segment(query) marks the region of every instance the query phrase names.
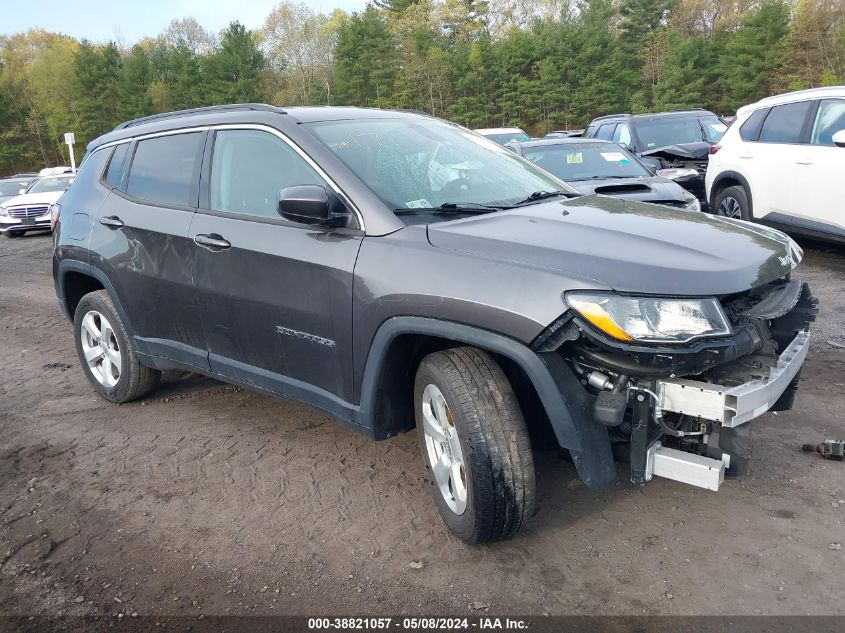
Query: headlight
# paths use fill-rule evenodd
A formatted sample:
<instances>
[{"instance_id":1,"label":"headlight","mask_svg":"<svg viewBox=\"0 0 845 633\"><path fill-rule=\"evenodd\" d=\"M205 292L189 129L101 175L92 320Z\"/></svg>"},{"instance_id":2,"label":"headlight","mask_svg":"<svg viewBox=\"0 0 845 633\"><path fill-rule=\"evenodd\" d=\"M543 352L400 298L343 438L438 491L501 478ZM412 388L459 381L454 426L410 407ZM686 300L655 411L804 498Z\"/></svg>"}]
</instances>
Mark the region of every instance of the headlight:
<instances>
[{"instance_id":1,"label":"headlight","mask_svg":"<svg viewBox=\"0 0 845 633\"><path fill-rule=\"evenodd\" d=\"M6 208L2 206L0 206L0 216L6 216L7 214Z\"/></svg>"},{"instance_id":2,"label":"headlight","mask_svg":"<svg viewBox=\"0 0 845 633\"><path fill-rule=\"evenodd\" d=\"M701 206L699 201L696 197L690 196L686 201L685 209L692 211L699 212L701 211Z\"/></svg>"},{"instance_id":3,"label":"headlight","mask_svg":"<svg viewBox=\"0 0 845 633\"><path fill-rule=\"evenodd\" d=\"M699 172L695 169L691 168L668 168L657 170L656 175L673 180L694 176L698 176Z\"/></svg>"},{"instance_id":4,"label":"headlight","mask_svg":"<svg viewBox=\"0 0 845 633\"><path fill-rule=\"evenodd\" d=\"M631 297L608 294L572 292L566 294L566 301L573 310L592 325L614 339L627 342L633 341L675 343L682 343L698 337L728 335L731 330L720 304L715 298L695 299L680 299L649 297Z\"/></svg>"}]
</instances>

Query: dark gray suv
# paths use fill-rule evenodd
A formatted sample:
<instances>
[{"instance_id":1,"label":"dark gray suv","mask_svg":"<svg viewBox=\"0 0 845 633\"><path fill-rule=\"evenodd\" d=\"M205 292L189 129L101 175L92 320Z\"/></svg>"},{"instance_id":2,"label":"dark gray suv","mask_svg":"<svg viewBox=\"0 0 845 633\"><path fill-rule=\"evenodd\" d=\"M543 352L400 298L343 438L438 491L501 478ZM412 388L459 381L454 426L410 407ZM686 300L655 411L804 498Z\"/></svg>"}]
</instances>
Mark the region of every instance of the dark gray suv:
<instances>
[{"instance_id":1,"label":"dark gray suv","mask_svg":"<svg viewBox=\"0 0 845 633\"><path fill-rule=\"evenodd\" d=\"M638 486L657 475L716 490L727 473L741 472L749 450L751 419L791 407L816 305L806 285L789 278L803 253L788 237L774 230L688 211L574 192L569 186L515 154L463 128L419 114L350 108L290 108L246 104L173 113L127 122L91 143L73 186L54 207L55 235L54 279L61 307L72 321L80 363L93 388L107 400L121 404L145 396L168 368L188 370L318 407L350 428L379 440L416 428L435 503L452 532L470 543L509 537L535 512L535 479L532 448L552 442L567 450L584 484L598 490L617 481L616 459L630 463L630 480Z\"/></svg>"}]
</instances>

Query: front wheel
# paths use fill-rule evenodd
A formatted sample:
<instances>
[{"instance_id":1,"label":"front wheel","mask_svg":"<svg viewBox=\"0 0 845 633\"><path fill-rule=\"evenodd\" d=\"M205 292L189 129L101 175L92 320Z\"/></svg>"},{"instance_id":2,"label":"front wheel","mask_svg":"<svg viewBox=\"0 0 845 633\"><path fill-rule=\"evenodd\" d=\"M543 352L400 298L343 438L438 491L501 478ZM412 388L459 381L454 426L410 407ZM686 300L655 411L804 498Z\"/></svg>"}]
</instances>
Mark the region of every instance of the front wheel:
<instances>
[{"instance_id":1,"label":"front wheel","mask_svg":"<svg viewBox=\"0 0 845 633\"><path fill-rule=\"evenodd\" d=\"M161 373L140 363L122 322L108 293L103 289L85 295L78 304L74 318L74 331L79 359L87 378L97 392L105 399L117 403L124 403L143 397L159 383Z\"/></svg>"},{"instance_id":2,"label":"front wheel","mask_svg":"<svg viewBox=\"0 0 845 633\"><path fill-rule=\"evenodd\" d=\"M418 435L432 493L440 515L453 533L467 543L480 543L504 539L514 535L532 516L535 499L535 476L532 450L526 425L515 394L501 368L489 354L475 348L464 347L433 353L423 359L416 374L414 397Z\"/></svg>"},{"instance_id":3,"label":"front wheel","mask_svg":"<svg viewBox=\"0 0 845 633\"><path fill-rule=\"evenodd\" d=\"M735 185L726 188L717 195L715 202L715 211L717 215L733 219L739 219L748 221L752 220L751 211L747 193L742 186Z\"/></svg>"}]
</instances>

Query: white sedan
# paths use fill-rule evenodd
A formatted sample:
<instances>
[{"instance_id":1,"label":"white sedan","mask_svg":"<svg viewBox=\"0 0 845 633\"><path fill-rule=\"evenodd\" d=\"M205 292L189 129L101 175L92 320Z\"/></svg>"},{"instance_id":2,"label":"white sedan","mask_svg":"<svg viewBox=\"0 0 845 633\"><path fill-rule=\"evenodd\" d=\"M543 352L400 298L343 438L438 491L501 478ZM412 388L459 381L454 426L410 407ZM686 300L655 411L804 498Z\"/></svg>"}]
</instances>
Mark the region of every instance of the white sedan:
<instances>
[{"instance_id":1,"label":"white sedan","mask_svg":"<svg viewBox=\"0 0 845 633\"><path fill-rule=\"evenodd\" d=\"M66 174L41 178L32 183L22 194L5 201L0 206L0 233L4 233L8 237L15 237L33 230L51 229L50 216L51 206L56 203L61 196L70 186L74 178L73 174Z\"/></svg>"}]
</instances>

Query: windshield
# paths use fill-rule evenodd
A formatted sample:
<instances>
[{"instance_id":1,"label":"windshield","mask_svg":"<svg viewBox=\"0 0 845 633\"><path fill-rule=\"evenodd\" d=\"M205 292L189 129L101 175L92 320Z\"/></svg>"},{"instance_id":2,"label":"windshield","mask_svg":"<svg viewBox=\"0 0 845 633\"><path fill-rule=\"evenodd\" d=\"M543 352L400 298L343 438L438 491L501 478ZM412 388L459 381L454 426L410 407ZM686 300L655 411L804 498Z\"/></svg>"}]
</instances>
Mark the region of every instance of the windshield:
<instances>
[{"instance_id":1,"label":"windshield","mask_svg":"<svg viewBox=\"0 0 845 633\"><path fill-rule=\"evenodd\" d=\"M572 188L536 169L509 150L457 126L440 121L420 118L327 121L308 124L309 130L393 210L436 208L446 204L466 204L503 206L522 201L533 193L541 191L558 191L575 192Z\"/></svg>"},{"instance_id":2,"label":"windshield","mask_svg":"<svg viewBox=\"0 0 845 633\"><path fill-rule=\"evenodd\" d=\"M712 143L720 141L727 127L716 115L705 115L700 117L662 117L651 119L642 119L637 121L636 130L645 150L655 149L671 145L706 141Z\"/></svg>"},{"instance_id":3,"label":"windshield","mask_svg":"<svg viewBox=\"0 0 845 633\"><path fill-rule=\"evenodd\" d=\"M63 191L69 188L74 178L73 176L64 176L62 177L50 177L41 179L35 182L27 191L27 193L39 193Z\"/></svg>"},{"instance_id":4,"label":"windshield","mask_svg":"<svg viewBox=\"0 0 845 633\"><path fill-rule=\"evenodd\" d=\"M501 145L503 145L513 140L520 141L526 141L531 140L529 136L523 132L515 132L511 133L506 133L484 134L485 137Z\"/></svg>"},{"instance_id":5,"label":"windshield","mask_svg":"<svg viewBox=\"0 0 845 633\"><path fill-rule=\"evenodd\" d=\"M560 179L570 182L594 179L617 178L638 178L652 175L632 155L617 145L609 143L564 143L553 145L543 145L524 148L524 157Z\"/></svg>"},{"instance_id":6,"label":"windshield","mask_svg":"<svg viewBox=\"0 0 845 633\"><path fill-rule=\"evenodd\" d=\"M0 182L0 196L10 196L17 195L21 189L25 188L27 182L15 181L10 182Z\"/></svg>"}]
</instances>

